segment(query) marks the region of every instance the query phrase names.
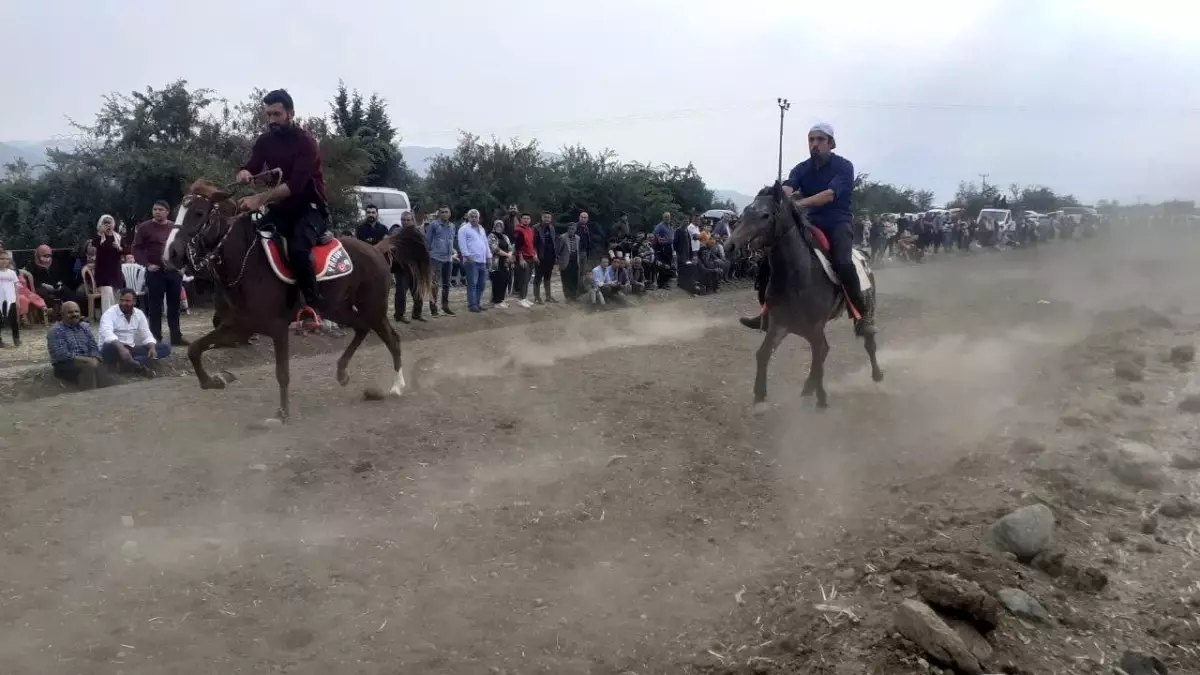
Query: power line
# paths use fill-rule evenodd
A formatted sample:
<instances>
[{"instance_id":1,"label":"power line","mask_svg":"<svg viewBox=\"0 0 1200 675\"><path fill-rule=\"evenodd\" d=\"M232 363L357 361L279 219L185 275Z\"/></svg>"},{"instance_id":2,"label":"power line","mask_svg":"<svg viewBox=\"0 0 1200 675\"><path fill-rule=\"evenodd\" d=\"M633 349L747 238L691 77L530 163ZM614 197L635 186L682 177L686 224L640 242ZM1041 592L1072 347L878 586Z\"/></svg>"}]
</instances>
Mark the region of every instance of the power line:
<instances>
[{"instance_id":1,"label":"power line","mask_svg":"<svg viewBox=\"0 0 1200 675\"><path fill-rule=\"evenodd\" d=\"M801 108L865 109L945 111L987 113L1007 113L1025 115L1060 115L1066 117L1104 117L1141 115L1191 117L1200 117L1200 107L1091 106L1077 105L1013 105L960 102L856 100L852 99L798 99L788 99ZM695 107L661 111L516 125L481 130L473 133L489 136L500 136L563 130L567 131L604 125L699 118L716 113L762 110L767 100L752 99L736 104ZM428 131L405 129L406 136L427 138L459 135L464 129L458 127L451 129L432 130Z\"/></svg>"}]
</instances>

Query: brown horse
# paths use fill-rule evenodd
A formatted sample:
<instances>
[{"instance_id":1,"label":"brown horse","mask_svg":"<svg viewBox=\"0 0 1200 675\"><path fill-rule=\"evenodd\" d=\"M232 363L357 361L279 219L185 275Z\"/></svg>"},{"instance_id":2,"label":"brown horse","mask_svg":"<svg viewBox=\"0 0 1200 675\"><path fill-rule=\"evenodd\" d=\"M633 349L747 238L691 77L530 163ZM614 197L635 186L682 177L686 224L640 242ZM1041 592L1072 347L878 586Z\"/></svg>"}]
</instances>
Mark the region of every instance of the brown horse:
<instances>
[{"instance_id":1,"label":"brown horse","mask_svg":"<svg viewBox=\"0 0 1200 675\"><path fill-rule=\"evenodd\" d=\"M260 233L251 214L237 214L231 193L205 181L196 181L184 201L182 218L168 240L164 263L173 268L210 276L226 308L216 329L191 344L187 353L203 389L223 389L237 378L225 371L211 377L204 369L200 356L209 349L230 347L257 334L270 337L274 344L276 373L280 398L277 421L285 422L289 415L289 327L295 315L297 291L283 255L284 243ZM336 380L343 386L349 383L348 363L371 330L385 343L392 357L394 380L389 393L398 396L405 390L399 337L387 318L390 274L386 253L410 273L423 296L430 285L431 264L424 238L418 229L406 229L388 237L376 247L352 238L340 238L316 245L313 255L326 318L353 329L353 337L337 362ZM379 397L380 393L367 389L368 397Z\"/></svg>"}]
</instances>

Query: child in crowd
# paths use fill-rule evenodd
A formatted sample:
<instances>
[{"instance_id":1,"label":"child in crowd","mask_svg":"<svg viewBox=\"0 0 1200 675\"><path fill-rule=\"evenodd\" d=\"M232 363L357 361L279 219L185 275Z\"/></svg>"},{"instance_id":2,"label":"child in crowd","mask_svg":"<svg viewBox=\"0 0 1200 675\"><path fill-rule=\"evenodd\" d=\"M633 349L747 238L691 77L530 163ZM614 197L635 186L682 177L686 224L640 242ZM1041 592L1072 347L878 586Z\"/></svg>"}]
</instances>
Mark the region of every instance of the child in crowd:
<instances>
[{"instance_id":1,"label":"child in crowd","mask_svg":"<svg viewBox=\"0 0 1200 675\"><path fill-rule=\"evenodd\" d=\"M20 346L18 298L18 289L19 279L18 272L13 268L11 254L6 251L0 251L0 328L5 322L10 326L13 345ZM0 334L0 347L4 346L2 334Z\"/></svg>"}]
</instances>

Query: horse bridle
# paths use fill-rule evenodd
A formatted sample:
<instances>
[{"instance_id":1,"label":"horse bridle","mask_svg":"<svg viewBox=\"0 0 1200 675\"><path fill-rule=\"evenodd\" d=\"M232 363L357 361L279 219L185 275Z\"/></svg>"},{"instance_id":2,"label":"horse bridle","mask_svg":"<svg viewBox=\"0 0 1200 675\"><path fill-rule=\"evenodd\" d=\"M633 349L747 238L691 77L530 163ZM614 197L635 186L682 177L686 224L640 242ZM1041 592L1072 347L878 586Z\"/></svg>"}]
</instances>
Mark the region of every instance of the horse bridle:
<instances>
[{"instance_id":1,"label":"horse bridle","mask_svg":"<svg viewBox=\"0 0 1200 675\"><path fill-rule=\"evenodd\" d=\"M214 246L206 252L202 242L205 235L215 220L220 221L219 202L213 202L205 217L204 224L190 237L185 245L187 262L196 275L207 269L217 282L221 282L216 268L222 261L221 252L226 241L235 229L232 223ZM252 237L252 241L245 254L237 278L225 285L229 288L236 286L244 276L249 258L257 244L257 237ZM276 167L251 177L250 183L269 175L274 174L282 176L281 170ZM233 183L224 187L220 192L229 192L235 189L240 183Z\"/></svg>"}]
</instances>

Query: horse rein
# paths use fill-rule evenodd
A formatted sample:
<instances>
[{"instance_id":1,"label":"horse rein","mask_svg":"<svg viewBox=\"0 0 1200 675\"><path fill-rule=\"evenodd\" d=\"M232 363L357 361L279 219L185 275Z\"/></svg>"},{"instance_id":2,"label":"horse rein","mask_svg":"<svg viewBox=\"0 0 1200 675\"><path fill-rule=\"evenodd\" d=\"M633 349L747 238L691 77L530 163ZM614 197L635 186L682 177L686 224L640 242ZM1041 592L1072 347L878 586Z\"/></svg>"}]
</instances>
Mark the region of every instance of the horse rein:
<instances>
[{"instance_id":1,"label":"horse rein","mask_svg":"<svg viewBox=\"0 0 1200 675\"><path fill-rule=\"evenodd\" d=\"M196 244L208 230L215 217L219 218L219 201L211 205L203 226L188 241L186 245L186 253L188 261L194 272L198 273L207 268L219 282L219 275L216 270L215 264L220 262L220 254L224 244L235 228L231 224L214 247L209 252L198 258L200 247ZM257 237L252 237L252 241L243 259L239 274L236 279L225 285L229 288L235 287L244 276L249 257L257 244ZM274 174L282 178L282 171L278 168L274 168L255 175L250 178L251 183L266 176ZM219 192L229 192L236 189L240 182L234 182L222 188Z\"/></svg>"}]
</instances>

